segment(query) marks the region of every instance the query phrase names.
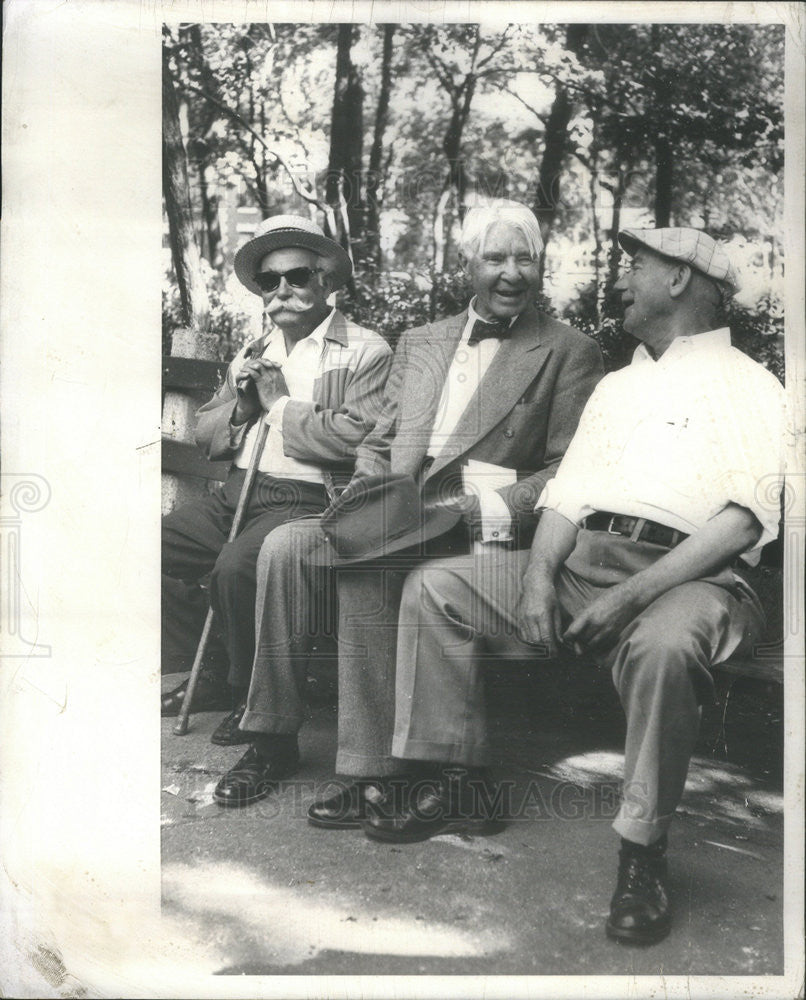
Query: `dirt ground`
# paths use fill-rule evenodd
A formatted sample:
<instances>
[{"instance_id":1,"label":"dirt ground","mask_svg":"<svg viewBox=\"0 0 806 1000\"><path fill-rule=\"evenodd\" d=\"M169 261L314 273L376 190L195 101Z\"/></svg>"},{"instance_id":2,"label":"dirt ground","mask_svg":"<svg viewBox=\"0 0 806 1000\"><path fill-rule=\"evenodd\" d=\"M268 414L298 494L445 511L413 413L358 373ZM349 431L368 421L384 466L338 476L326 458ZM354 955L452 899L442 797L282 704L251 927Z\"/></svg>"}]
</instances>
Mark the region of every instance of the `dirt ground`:
<instances>
[{"instance_id":1,"label":"dirt ground","mask_svg":"<svg viewBox=\"0 0 806 1000\"><path fill-rule=\"evenodd\" d=\"M479 975L773 975L782 973L783 732L780 688L738 680L724 707L707 710L683 802L670 836L670 869L675 919L670 937L652 948L629 948L605 939L604 922L615 879L618 841L610 825L616 809L624 727L620 706L606 676L584 668L508 666L489 670L488 697L496 761L493 775L507 784L518 815L496 836L470 838L447 834L419 844L393 847L368 840L360 831L325 831L307 825L304 811L332 779L336 734L333 672L322 667L314 679L309 718L301 734L302 763L297 777L269 799L242 810L225 810L211 801L214 784L246 749L214 747L208 739L223 713L196 714L186 737L173 735L174 720L163 720L162 817L163 920L197 957L199 970L218 975ZM162 678L166 690L180 679L176 675Z\"/></svg>"}]
</instances>

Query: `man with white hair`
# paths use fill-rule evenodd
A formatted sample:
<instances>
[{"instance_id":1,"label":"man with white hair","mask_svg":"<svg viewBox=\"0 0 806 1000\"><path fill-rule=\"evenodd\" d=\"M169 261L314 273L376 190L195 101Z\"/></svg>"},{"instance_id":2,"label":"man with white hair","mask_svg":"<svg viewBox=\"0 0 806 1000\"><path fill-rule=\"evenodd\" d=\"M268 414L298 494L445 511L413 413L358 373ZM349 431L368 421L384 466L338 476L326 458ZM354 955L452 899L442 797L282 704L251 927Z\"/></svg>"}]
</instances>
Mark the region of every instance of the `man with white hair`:
<instances>
[{"instance_id":1,"label":"man with white hair","mask_svg":"<svg viewBox=\"0 0 806 1000\"><path fill-rule=\"evenodd\" d=\"M242 349L230 365L223 385L198 412L196 441L210 459L233 462L226 482L214 492L184 504L162 520L163 660L180 645L194 616L190 585L210 573L210 599L229 662L228 687L222 669L203 669L195 692L194 707L201 710L235 704L235 712L214 732L213 743L246 742L236 727L254 659L254 618L257 556L263 539L271 530L291 519L322 512L334 496L333 483L345 485L352 475L355 449L377 420L392 352L381 336L350 321L328 302L328 297L345 283L353 270L349 255L309 218L280 214L266 220L236 254L234 268L239 280L262 300L273 327L269 333ZM258 419L265 413L269 428L241 532L233 542L226 541L258 434ZM177 715L187 688L187 681L162 698L162 715Z\"/></svg>"},{"instance_id":2,"label":"man with white hair","mask_svg":"<svg viewBox=\"0 0 806 1000\"><path fill-rule=\"evenodd\" d=\"M486 763L489 751L478 695L482 656L542 651L553 654L561 644L610 670L627 719L622 805L613 827L622 836L618 877L605 930L610 937L628 944L652 944L668 935L671 925L665 854L668 828L681 797L699 726L701 703L714 693L710 668L734 655L748 655L764 633L758 599L738 572L739 560L756 565L761 546L777 537L785 423L783 388L773 375L730 345L730 331L719 323L722 299L737 289L737 276L723 247L702 231L684 228L622 231L618 239L633 261L616 286L625 308L624 328L641 342L630 365L605 377L592 395L555 477L545 485L537 505L543 511L530 552L499 551L490 560L447 559L408 577L400 611L412 624L398 646L397 711L393 752L403 758L451 763L470 770ZM418 800L399 811L371 813L363 826L368 836L388 842L421 840L455 826L460 817L434 807L433 791L424 786ZM441 734L461 725L462 739L451 746Z\"/></svg>"},{"instance_id":3,"label":"man with white hair","mask_svg":"<svg viewBox=\"0 0 806 1000\"><path fill-rule=\"evenodd\" d=\"M355 483L390 474L412 476L425 502L447 500L464 512L460 524L433 543L436 554L478 550L482 559L493 550L528 545L535 526L534 506L547 481L552 477L573 434L584 405L604 371L599 348L592 339L536 310L534 303L542 242L535 214L517 202L501 201L467 211L462 233L462 257L474 294L467 310L456 316L405 332L399 342L388 381L384 408L376 426L357 450ZM353 780L334 797L314 804L308 814L311 824L332 828L357 827L368 790L401 770L401 762L392 756L396 651L400 597L407 572L399 566L371 561L338 572L339 709L337 771ZM243 728L268 734L295 734L302 722L303 624L290 628L287 607L277 604L277 595L321 592L325 581L306 556L322 537L318 524L299 522L271 534L259 556L258 647ZM268 793L255 768L225 776L215 795L221 803L245 804ZM296 649L277 641L282 634L296 635ZM447 742L460 737L446 732Z\"/></svg>"}]
</instances>

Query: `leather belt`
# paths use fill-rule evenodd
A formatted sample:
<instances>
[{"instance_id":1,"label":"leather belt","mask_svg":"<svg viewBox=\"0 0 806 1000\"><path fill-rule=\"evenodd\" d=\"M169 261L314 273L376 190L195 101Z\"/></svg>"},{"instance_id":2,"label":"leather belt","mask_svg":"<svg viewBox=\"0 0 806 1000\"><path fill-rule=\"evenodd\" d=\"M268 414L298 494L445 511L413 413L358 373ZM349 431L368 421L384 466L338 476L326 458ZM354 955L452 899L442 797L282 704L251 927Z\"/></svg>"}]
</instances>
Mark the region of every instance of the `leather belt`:
<instances>
[{"instance_id":1,"label":"leather belt","mask_svg":"<svg viewBox=\"0 0 806 1000\"><path fill-rule=\"evenodd\" d=\"M617 514L609 512L595 512L584 519L584 526L587 530L604 532L629 537L631 541L644 541L671 549L687 538L688 534L656 522L633 516Z\"/></svg>"}]
</instances>

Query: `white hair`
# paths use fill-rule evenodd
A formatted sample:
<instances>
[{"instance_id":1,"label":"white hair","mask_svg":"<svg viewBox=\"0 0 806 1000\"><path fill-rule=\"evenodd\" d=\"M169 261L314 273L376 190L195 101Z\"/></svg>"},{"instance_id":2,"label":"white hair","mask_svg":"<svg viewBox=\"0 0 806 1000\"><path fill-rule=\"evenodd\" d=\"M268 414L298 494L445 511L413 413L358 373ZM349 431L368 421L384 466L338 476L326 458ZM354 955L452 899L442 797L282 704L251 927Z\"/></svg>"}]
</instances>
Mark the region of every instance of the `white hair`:
<instances>
[{"instance_id":1,"label":"white hair","mask_svg":"<svg viewBox=\"0 0 806 1000\"><path fill-rule=\"evenodd\" d=\"M528 207L516 201L501 199L471 208L465 216L460 237L460 250L468 258L480 255L484 252L484 244L491 228L497 224L504 224L517 230L523 235L535 260L540 255L544 246L536 216Z\"/></svg>"}]
</instances>

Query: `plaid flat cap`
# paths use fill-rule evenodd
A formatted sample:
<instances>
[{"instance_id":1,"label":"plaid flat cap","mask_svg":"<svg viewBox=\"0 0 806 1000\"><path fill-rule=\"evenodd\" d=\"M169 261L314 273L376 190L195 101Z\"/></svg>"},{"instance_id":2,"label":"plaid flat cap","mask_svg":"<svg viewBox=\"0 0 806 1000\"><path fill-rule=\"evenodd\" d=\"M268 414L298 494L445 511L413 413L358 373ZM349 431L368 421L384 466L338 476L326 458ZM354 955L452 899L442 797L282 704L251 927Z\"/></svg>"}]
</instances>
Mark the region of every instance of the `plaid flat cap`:
<instances>
[{"instance_id":1,"label":"plaid flat cap","mask_svg":"<svg viewBox=\"0 0 806 1000\"><path fill-rule=\"evenodd\" d=\"M632 257L640 245L668 258L681 261L718 282L732 294L739 291L741 287L737 273L723 245L701 230L684 227L651 229L626 229L619 232L618 239L623 249Z\"/></svg>"}]
</instances>

